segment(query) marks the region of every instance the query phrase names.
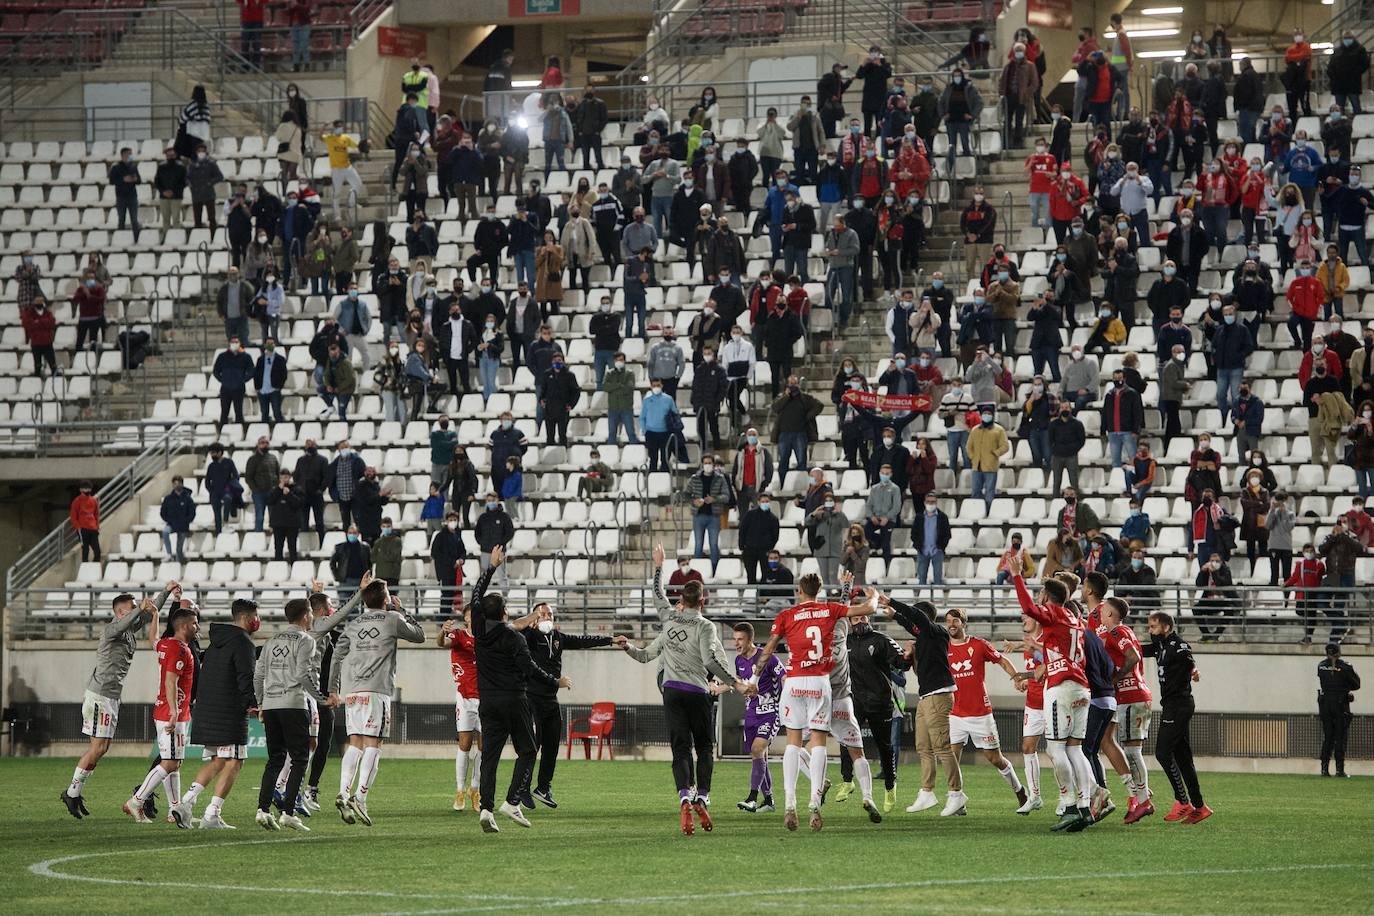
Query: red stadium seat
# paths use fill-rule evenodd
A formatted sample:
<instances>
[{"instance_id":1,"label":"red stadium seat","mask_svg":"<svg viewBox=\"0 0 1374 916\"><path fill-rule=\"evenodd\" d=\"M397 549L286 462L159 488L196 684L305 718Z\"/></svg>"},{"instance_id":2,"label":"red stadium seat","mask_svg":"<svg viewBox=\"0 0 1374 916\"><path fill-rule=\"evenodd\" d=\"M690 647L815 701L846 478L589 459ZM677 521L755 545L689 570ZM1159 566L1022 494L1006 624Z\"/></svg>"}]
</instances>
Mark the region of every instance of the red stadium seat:
<instances>
[{"instance_id":1,"label":"red stadium seat","mask_svg":"<svg viewBox=\"0 0 1374 916\"><path fill-rule=\"evenodd\" d=\"M785 14L781 12L768 12L762 17L761 30L764 35L774 37L781 36L785 30Z\"/></svg>"},{"instance_id":2,"label":"red stadium seat","mask_svg":"<svg viewBox=\"0 0 1374 916\"><path fill-rule=\"evenodd\" d=\"M736 30L736 34L743 36L752 36L759 33L759 14L754 12L741 12L738 16Z\"/></svg>"},{"instance_id":3,"label":"red stadium seat","mask_svg":"<svg viewBox=\"0 0 1374 916\"><path fill-rule=\"evenodd\" d=\"M567 759L570 759L574 740L582 741L585 757L590 760L591 740L597 740L597 760L602 759L603 748L608 757L614 761L613 750L609 740L614 723L616 706L610 702L601 702L593 704L591 715L583 719L572 718L569 724L567 751ZM585 730L578 731L578 723L585 723Z\"/></svg>"}]
</instances>

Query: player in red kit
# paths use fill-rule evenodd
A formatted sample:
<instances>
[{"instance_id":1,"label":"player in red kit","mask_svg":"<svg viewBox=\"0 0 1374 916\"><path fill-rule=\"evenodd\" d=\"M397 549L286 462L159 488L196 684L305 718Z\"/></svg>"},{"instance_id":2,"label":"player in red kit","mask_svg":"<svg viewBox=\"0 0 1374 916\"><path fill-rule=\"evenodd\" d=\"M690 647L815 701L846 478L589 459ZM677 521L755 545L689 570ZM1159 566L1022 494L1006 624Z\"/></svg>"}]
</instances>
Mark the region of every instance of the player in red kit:
<instances>
[{"instance_id":1,"label":"player in red kit","mask_svg":"<svg viewBox=\"0 0 1374 916\"><path fill-rule=\"evenodd\" d=\"M463 811L469 804L474 812L478 810L479 776L481 738L477 668L474 649L475 641L470 630L470 610L465 610L461 621L457 619L446 621L437 637L439 646L450 649L452 674L456 691L455 711L457 738L456 765L456 788L453 805L454 811Z\"/></svg>"},{"instance_id":2,"label":"player in red kit","mask_svg":"<svg viewBox=\"0 0 1374 916\"><path fill-rule=\"evenodd\" d=\"M960 760L964 745L970 738L989 763L993 764L1016 795L1019 805L1025 805L1029 799L1013 767L1000 752L1000 740L984 681L985 665L991 663L999 665L1015 680L1018 673L1016 667L984 639L967 634L967 615L961 608L951 608L946 614L946 625L951 637L948 649L949 667L955 681L956 693L949 719L951 745L956 761Z\"/></svg>"},{"instance_id":3,"label":"player in red kit","mask_svg":"<svg viewBox=\"0 0 1374 916\"><path fill-rule=\"evenodd\" d=\"M181 814L179 807L180 797L179 770L185 754L191 719L191 693L195 669L195 657L188 643L199 633L198 612L192 607L179 607L169 615L169 626L173 635L159 639L155 646L159 669L159 690L154 710L154 720L160 760L159 765L150 770L141 786L123 807L124 812L140 823L150 822L143 810L146 801L166 779L168 786L168 797L173 819L180 829L189 829L190 821Z\"/></svg>"},{"instance_id":4,"label":"player in red kit","mask_svg":"<svg viewBox=\"0 0 1374 916\"><path fill-rule=\"evenodd\" d=\"M1090 694L1084 666L1083 624L1076 614L1067 608L1068 590L1064 583L1054 579L1042 581L1038 602L1032 598L1021 575L1014 575L1013 580L1022 613L1041 624L1046 663L1044 705L1047 747L1059 782L1078 802L1077 810L1069 809L1052 829L1056 831L1079 831L1092 824L1091 797L1096 784L1088 760L1078 748L1085 737Z\"/></svg>"},{"instance_id":5,"label":"player in red kit","mask_svg":"<svg viewBox=\"0 0 1374 916\"><path fill-rule=\"evenodd\" d=\"M1117 690L1116 731L1124 750L1129 768L1128 788L1132 791L1124 823L1131 824L1154 813L1148 785L1148 774L1143 755L1143 745L1148 736L1151 719L1152 696L1146 681L1140 642L1127 622L1129 618L1129 605L1123 598L1109 597L1103 604L1100 611L1102 623L1099 633L1115 668L1114 678Z\"/></svg>"},{"instance_id":6,"label":"player in red kit","mask_svg":"<svg viewBox=\"0 0 1374 916\"><path fill-rule=\"evenodd\" d=\"M826 768L826 744L831 726L831 692L829 676L833 662L832 650L835 622L841 618L863 616L874 611L874 594L871 590L861 603L852 605L817 601L821 588L820 576L811 573L801 577L799 584L801 603L785 610L774 619L770 637L754 666L754 684L781 640L787 640L789 659L781 700L780 721L787 730L788 743L783 759L785 798L784 823L788 830L797 830L796 787L803 755L808 756L808 771L812 789L810 799L810 827L815 832L822 828L820 808ZM803 748L803 731L811 730L809 751Z\"/></svg>"}]
</instances>

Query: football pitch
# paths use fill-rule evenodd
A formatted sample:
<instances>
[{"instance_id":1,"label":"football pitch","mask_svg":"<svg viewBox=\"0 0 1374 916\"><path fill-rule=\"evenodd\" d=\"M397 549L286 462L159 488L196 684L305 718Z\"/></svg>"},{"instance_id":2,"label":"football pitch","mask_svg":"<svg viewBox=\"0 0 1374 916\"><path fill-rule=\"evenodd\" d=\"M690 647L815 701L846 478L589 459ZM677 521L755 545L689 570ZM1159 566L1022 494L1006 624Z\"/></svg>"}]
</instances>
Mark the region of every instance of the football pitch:
<instances>
[{"instance_id":1,"label":"football pitch","mask_svg":"<svg viewBox=\"0 0 1374 916\"><path fill-rule=\"evenodd\" d=\"M262 760L249 760L224 810L235 831L180 831L166 822L137 826L119 808L147 768L142 760L105 760L87 784L88 820L72 820L56 797L71 776L72 759L0 760L0 904L6 913L249 912L421 914L549 910L573 913L699 913L867 911L901 913L1369 913L1374 892L1374 780L1323 780L1313 776L1201 774L1213 818L1193 827L1162 822L1171 792L1157 768L1150 773L1159 814L1127 828L1118 813L1081 834L1051 835L1052 810L1019 818L1009 789L989 766L966 767L969 815L951 818L902 812L914 796L919 772L913 763L899 772L898 805L878 826L870 824L855 798L826 804L824 832L785 832L780 813L749 815L734 808L747 790L747 763L718 763L713 793L714 833L682 837L667 762L560 762L554 786L559 809L537 808L528 831L502 818L500 835L483 835L472 812L451 812L452 760L384 760L368 806L376 826L345 826L330 805L310 820L310 834L268 833L252 824ZM337 792L337 761L329 761L320 800ZM773 762L775 784L781 792L781 762ZM838 784L838 765L832 760L829 775Z\"/></svg>"}]
</instances>

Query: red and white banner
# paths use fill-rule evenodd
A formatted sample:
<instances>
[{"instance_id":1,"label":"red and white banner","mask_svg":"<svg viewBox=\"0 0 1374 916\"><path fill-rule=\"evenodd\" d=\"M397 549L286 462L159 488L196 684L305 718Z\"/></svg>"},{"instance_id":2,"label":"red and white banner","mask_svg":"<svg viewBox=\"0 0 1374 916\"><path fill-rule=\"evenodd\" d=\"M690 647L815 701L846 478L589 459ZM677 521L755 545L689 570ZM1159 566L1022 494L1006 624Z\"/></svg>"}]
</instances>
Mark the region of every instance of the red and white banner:
<instances>
[{"instance_id":1,"label":"red and white banner","mask_svg":"<svg viewBox=\"0 0 1374 916\"><path fill-rule=\"evenodd\" d=\"M872 392L849 390L843 393L842 400L853 405L884 413L929 412L932 407L931 397L924 395L882 395Z\"/></svg>"}]
</instances>

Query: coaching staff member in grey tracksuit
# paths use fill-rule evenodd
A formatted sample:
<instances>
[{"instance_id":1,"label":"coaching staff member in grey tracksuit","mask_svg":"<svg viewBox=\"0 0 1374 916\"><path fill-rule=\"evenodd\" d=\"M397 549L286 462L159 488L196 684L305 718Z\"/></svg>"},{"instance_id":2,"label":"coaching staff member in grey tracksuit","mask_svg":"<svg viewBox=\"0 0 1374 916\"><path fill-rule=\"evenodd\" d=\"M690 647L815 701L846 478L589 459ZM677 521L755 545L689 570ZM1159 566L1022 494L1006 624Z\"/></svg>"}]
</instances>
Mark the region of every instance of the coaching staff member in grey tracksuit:
<instances>
[{"instance_id":1,"label":"coaching staff member in grey tracksuit","mask_svg":"<svg viewBox=\"0 0 1374 916\"><path fill-rule=\"evenodd\" d=\"M521 804L532 809L534 798L552 809L558 806L550 791L563 731L563 722L556 687L534 678L529 684L527 690L532 710L539 752L539 769L532 794L528 782L521 792ZM613 640L608 636L565 634L555 626L552 606L542 601L533 607L532 614L513 623L513 627L523 633L535 665L555 678L561 677L562 652L566 650L577 650L611 646Z\"/></svg>"},{"instance_id":2,"label":"coaching staff member in grey tracksuit","mask_svg":"<svg viewBox=\"0 0 1374 916\"><path fill-rule=\"evenodd\" d=\"M556 677L538 666L532 659L526 639L508 623L505 599L498 594L485 594L493 575L504 562L504 549L498 545L491 552L491 560L474 588L470 604L481 701L479 713L483 738L480 778L480 824L486 833L500 832L492 814L497 770L507 740L513 742L517 759L505 800L498 810L521 826L529 827L530 823L520 809L520 795L529 785L537 750L527 686L534 681L552 689L572 687L568 677ZM527 626L534 621L531 615L522 621Z\"/></svg>"}]
</instances>

